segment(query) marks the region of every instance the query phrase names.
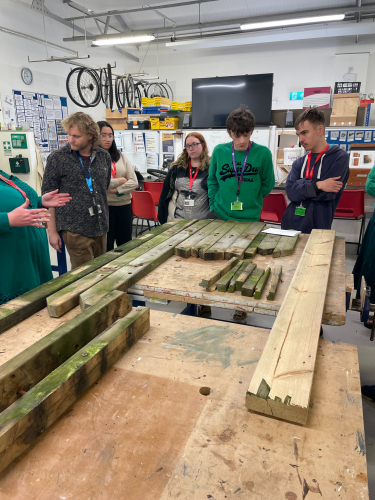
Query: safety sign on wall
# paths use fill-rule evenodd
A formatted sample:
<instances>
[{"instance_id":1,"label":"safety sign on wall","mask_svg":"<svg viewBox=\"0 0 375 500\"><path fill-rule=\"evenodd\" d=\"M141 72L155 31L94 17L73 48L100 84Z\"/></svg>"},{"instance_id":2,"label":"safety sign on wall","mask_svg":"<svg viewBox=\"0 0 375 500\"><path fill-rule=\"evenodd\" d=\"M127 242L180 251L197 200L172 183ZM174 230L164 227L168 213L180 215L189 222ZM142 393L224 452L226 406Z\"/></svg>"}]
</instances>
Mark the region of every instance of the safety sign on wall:
<instances>
[{"instance_id":1,"label":"safety sign on wall","mask_svg":"<svg viewBox=\"0 0 375 500\"><path fill-rule=\"evenodd\" d=\"M3 144L4 156L12 156L11 142L9 141L3 141Z\"/></svg>"}]
</instances>

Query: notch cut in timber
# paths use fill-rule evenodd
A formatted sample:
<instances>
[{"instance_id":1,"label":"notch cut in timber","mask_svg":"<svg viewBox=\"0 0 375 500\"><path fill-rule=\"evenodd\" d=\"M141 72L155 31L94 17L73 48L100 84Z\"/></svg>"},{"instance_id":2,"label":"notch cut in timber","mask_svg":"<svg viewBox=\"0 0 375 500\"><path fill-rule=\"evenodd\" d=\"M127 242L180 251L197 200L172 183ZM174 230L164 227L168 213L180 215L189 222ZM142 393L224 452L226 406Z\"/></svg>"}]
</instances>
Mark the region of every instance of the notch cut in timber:
<instances>
[{"instance_id":1,"label":"notch cut in timber","mask_svg":"<svg viewBox=\"0 0 375 500\"><path fill-rule=\"evenodd\" d=\"M246 396L246 407L253 411L303 425L307 423L310 396L325 300L335 237L335 230L313 230L309 238L270 334L249 386ZM268 386L270 390L265 394Z\"/></svg>"}]
</instances>

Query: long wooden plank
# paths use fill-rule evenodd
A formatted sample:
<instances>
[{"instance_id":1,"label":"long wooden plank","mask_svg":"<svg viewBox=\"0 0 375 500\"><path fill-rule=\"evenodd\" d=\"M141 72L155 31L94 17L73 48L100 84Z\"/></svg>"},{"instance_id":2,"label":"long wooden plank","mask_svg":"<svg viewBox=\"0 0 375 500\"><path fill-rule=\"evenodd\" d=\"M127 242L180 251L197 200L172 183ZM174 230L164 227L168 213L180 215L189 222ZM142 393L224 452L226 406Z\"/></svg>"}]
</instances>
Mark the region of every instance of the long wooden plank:
<instances>
[{"instance_id":1,"label":"long wooden plank","mask_svg":"<svg viewBox=\"0 0 375 500\"><path fill-rule=\"evenodd\" d=\"M235 223L228 221L227 222L221 221L214 221L218 223L218 225L212 233L208 235L203 239L195 244L192 249L191 254L194 257L198 257L204 259L205 253L209 248L232 229Z\"/></svg>"},{"instance_id":2,"label":"long wooden plank","mask_svg":"<svg viewBox=\"0 0 375 500\"><path fill-rule=\"evenodd\" d=\"M209 275L202 279L200 286L201 286L207 289L208 288L212 287L216 282L217 281L229 271L238 263L238 259L234 257L227 261L223 264L223 265L218 268L217 268Z\"/></svg>"},{"instance_id":3,"label":"long wooden plank","mask_svg":"<svg viewBox=\"0 0 375 500\"><path fill-rule=\"evenodd\" d=\"M132 307L132 301L128 295L114 290L99 304L89 310L79 314L11 359L0 367L0 412L19 398L21 393L26 392L60 365L119 318L128 314Z\"/></svg>"},{"instance_id":4,"label":"long wooden plank","mask_svg":"<svg viewBox=\"0 0 375 500\"><path fill-rule=\"evenodd\" d=\"M250 244L245 251L244 256L245 259L250 259L254 257L256 255L259 244L261 243L266 236L266 234L261 232L254 238L254 239Z\"/></svg>"},{"instance_id":5,"label":"long wooden plank","mask_svg":"<svg viewBox=\"0 0 375 500\"><path fill-rule=\"evenodd\" d=\"M276 291L281 278L282 270L282 266L278 265L272 270L271 276L271 280L269 292L267 296L267 300L272 301L275 299Z\"/></svg>"},{"instance_id":6,"label":"long wooden plank","mask_svg":"<svg viewBox=\"0 0 375 500\"><path fill-rule=\"evenodd\" d=\"M222 292L226 292L229 284L231 280L234 275L242 265L242 261L240 261L229 271L216 282L216 286L218 291Z\"/></svg>"},{"instance_id":7,"label":"long wooden plank","mask_svg":"<svg viewBox=\"0 0 375 500\"><path fill-rule=\"evenodd\" d=\"M305 425L307 421L310 396L320 332L335 236L335 230L313 230L302 255L277 317L250 384L246 397L246 406L251 410L282 419Z\"/></svg>"},{"instance_id":8,"label":"long wooden plank","mask_svg":"<svg viewBox=\"0 0 375 500\"><path fill-rule=\"evenodd\" d=\"M261 295L266 285L271 269L268 267L256 285L254 292L254 298L258 300L259 299L261 298Z\"/></svg>"},{"instance_id":9,"label":"long wooden plank","mask_svg":"<svg viewBox=\"0 0 375 500\"><path fill-rule=\"evenodd\" d=\"M104 266L110 262L116 259L121 255L141 245L146 241L166 231L178 223L176 220L157 227L136 239L116 248L113 252L109 252L88 262L80 266L74 270L66 273L24 294L19 297L0 306L0 333L1 333L46 307L46 299L51 295L89 274Z\"/></svg>"},{"instance_id":10,"label":"long wooden plank","mask_svg":"<svg viewBox=\"0 0 375 500\"><path fill-rule=\"evenodd\" d=\"M229 283L228 287L227 292L232 293L236 290L236 282L239 277L248 265L249 263L249 261L239 261L243 263L241 265L239 268L233 276Z\"/></svg>"},{"instance_id":11,"label":"long wooden plank","mask_svg":"<svg viewBox=\"0 0 375 500\"><path fill-rule=\"evenodd\" d=\"M251 274L245 282L242 287L241 294L244 296L252 297L254 293L255 288L259 280L260 280L264 273L264 269L258 268L256 268Z\"/></svg>"},{"instance_id":12,"label":"long wooden plank","mask_svg":"<svg viewBox=\"0 0 375 500\"><path fill-rule=\"evenodd\" d=\"M273 258L284 257L292 254L293 252L299 237L299 234L294 237L282 236L277 244L277 245L273 251L273 255L272 253Z\"/></svg>"},{"instance_id":13,"label":"long wooden plank","mask_svg":"<svg viewBox=\"0 0 375 500\"><path fill-rule=\"evenodd\" d=\"M226 251L249 226L251 224L248 222L237 222L228 232L208 249L204 252L204 260L224 260ZM228 220L227 225L231 224Z\"/></svg>"},{"instance_id":14,"label":"long wooden plank","mask_svg":"<svg viewBox=\"0 0 375 500\"><path fill-rule=\"evenodd\" d=\"M203 221L202 229L183 242L179 245L175 247L174 254L184 258L189 258L192 254L192 248L203 239L210 234L221 225L223 224L223 221L208 219L207 222Z\"/></svg>"},{"instance_id":15,"label":"long wooden plank","mask_svg":"<svg viewBox=\"0 0 375 500\"><path fill-rule=\"evenodd\" d=\"M148 308L138 308L117 321L97 337L77 352L73 356L42 380L21 398L0 414L0 472L6 468L14 459L22 453L66 411L82 394L141 338L148 330L150 326L150 312Z\"/></svg>"},{"instance_id":16,"label":"long wooden plank","mask_svg":"<svg viewBox=\"0 0 375 500\"><path fill-rule=\"evenodd\" d=\"M278 244L281 238L279 235L267 234L266 236L261 242L258 247L257 252L261 255L271 255Z\"/></svg>"},{"instance_id":17,"label":"long wooden plank","mask_svg":"<svg viewBox=\"0 0 375 500\"><path fill-rule=\"evenodd\" d=\"M236 291L241 291L244 284L250 275L254 270L257 266L257 265L251 262L247 261L248 263L236 280Z\"/></svg>"},{"instance_id":18,"label":"long wooden plank","mask_svg":"<svg viewBox=\"0 0 375 500\"><path fill-rule=\"evenodd\" d=\"M244 253L251 243L259 233L265 227L265 223L256 221L252 223L248 227L234 242L225 252L225 259L228 259L232 257L237 257L240 259L244 259Z\"/></svg>"},{"instance_id":19,"label":"long wooden plank","mask_svg":"<svg viewBox=\"0 0 375 500\"><path fill-rule=\"evenodd\" d=\"M166 241L137 258L132 261L127 265L122 267L98 283L81 294L79 300L82 311L99 302L106 294L113 290L125 291L136 282L168 259L174 255L174 248L183 241L190 237L191 235L200 230L200 224L196 223L184 230L176 234Z\"/></svg>"},{"instance_id":20,"label":"long wooden plank","mask_svg":"<svg viewBox=\"0 0 375 500\"><path fill-rule=\"evenodd\" d=\"M96 271L59 291L51 296L47 298L47 305L48 311L51 317L59 317L75 307L79 304L79 295L120 268L130 263L130 262L166 241L179 232L188 228L194 224L200 225L205 221L187 220L181 220L168 229L161 234L151 239L146 241L132 250L114 260Z\"/></svg>"}]
</instances>

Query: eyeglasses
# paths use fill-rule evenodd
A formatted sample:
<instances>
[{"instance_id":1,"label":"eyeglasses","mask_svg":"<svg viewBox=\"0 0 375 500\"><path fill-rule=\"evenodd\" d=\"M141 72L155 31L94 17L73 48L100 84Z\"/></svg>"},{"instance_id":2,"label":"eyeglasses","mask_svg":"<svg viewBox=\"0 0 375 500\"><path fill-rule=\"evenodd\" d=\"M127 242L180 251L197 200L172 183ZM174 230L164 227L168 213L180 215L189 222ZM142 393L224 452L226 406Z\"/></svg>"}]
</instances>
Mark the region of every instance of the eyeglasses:
<instances>
[{"instance_id":1,"label":"eyeglasses","mask_svg":"<svg viewBox=\"0 0 375 500\"><path fill-rule=\"evenodd\" d=\"M185 147L187 150L195 148L199 145L203 143L197 142L197 143L193 143L189 145L186 145Z\"/></svg>"},{"instance_id":2,"label":"eyeglasses","mask_svg":"<svg viewBox=\"0 0 375 500\"><path fill-rule=\"evenodd\" d=\"M100 134L100 137L103 138L103 139L108 137L109 139L113 139L114 137L114 135L112 134Z\"/></svg>"}]
</instances>

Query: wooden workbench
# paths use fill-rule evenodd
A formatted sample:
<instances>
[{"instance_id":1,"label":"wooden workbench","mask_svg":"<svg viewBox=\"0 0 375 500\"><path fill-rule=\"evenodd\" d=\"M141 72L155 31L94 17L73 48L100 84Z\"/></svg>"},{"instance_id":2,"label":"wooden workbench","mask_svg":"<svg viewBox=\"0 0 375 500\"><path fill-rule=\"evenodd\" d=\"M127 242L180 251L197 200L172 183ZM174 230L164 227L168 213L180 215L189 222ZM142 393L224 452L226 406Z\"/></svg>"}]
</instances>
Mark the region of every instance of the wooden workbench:
<instances>
[{"instance_id":1,"label":"wooden workbench","mask_svg":"<svg viewBox=\"0 0 375 500\"><path fill-rule=\"evenodd\" d=\"M192 257L185 259L176 256L172 257L134 285L128 291L148 297L197 304L201 304L235 310L240 310L273 316L277 315L305 246L309 235L301 234L292 255L281 258L273 259L272 255L264 256L257 254L253 260L259 267L264 268L268 266L282 265L282 280L278 287L275 300L271 301L266 300L270 285L269 279L260 300L242 296L239 291L234 293L208 292L199 285L203 277L222 265L222 261L206 261ZM338 326L345 324L346 311L345 258L345 239L336 237L333 254L323 317L323 323Z\"/></svg>"},{"instance_id":2,"label":"wooden workbench","mask_svg":"<svg viewBox=\"0 0 375 500\"><path fill-rule=\"evenodd\" d=\"M107 500L228 499L232 498L276 500L302 500L311 498L335 499L368 500L363 421L357 351L356 346L320 340L307 427L302 427L250 413L245 407L245 393L268 337L269 330L162 312L152 310L151 328L137 344L90 389L84 394L72 408L39 438L34 446L4 472L0 478L0 500L49 500L54 499ZM60 319L49 318L46 308L1 335L0 365L78 313L77 307ZM199 394L203 386L213 391L207 396Z\"/></svg>"}]
</instances>

